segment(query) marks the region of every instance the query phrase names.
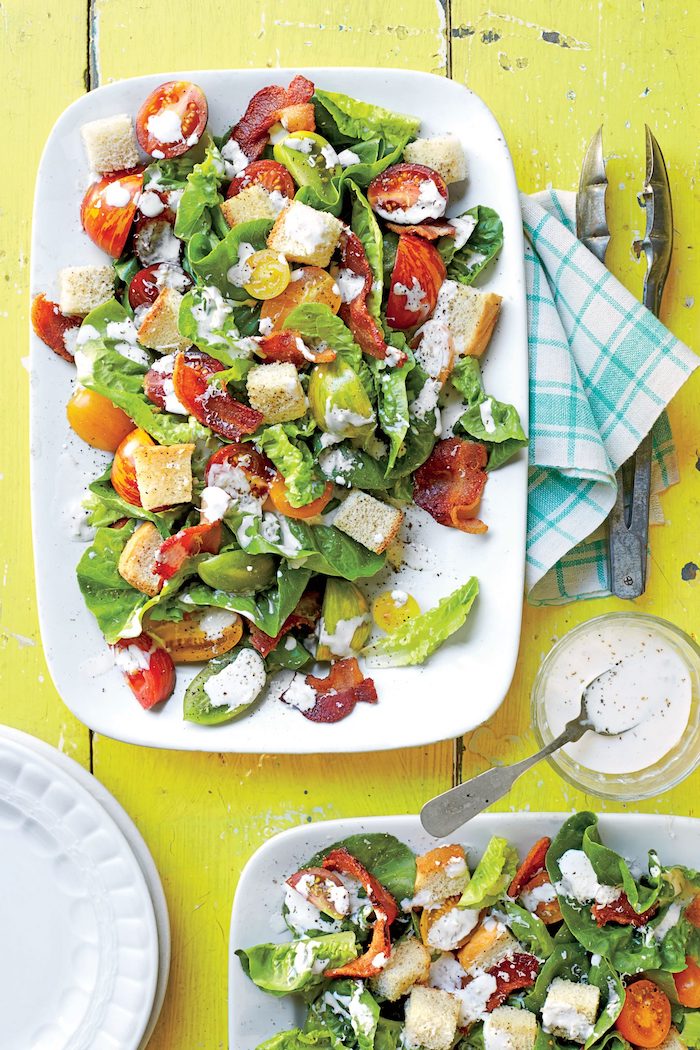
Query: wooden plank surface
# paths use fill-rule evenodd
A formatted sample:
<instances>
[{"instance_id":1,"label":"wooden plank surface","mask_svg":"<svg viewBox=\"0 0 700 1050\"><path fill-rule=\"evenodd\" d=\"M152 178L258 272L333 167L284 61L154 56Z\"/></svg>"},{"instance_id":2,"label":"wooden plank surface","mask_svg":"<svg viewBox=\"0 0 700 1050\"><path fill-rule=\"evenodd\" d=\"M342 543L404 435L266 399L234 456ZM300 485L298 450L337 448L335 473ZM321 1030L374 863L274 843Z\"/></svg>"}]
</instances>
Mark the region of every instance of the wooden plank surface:
<instances>
[{"instance_id":1,"label":"wooden plank surface","mask_svg":"<svg viewBox=\"0 0 700 1050\"><path fill-rule=\"evenodd\" d=\"M3 7L6 102L11 141L21 143L20 164L6 166L4 220L0 226L0 306L5 364L0 417L4 506L0 538L3 565L0 616L0 720L38 734L88 763L88 733L66 711L49 683L38 642L29 534L26 371L27 265L34 172L45 137L58 114L82 90L89 55L92 84L159 70L282 65L388 65L451 74L486 98L504 127L522 187L528 191L550 183L573 189L585 143L604 118L617 240L611 263L631 288L639 289L642 271L629 248L644 219L634 200L643 168L643 122L655 129L670 168L678 233L664 316L674 331L697 349L697 309L693 299L700 269L690 230L697 230L698 190L693 171L698 133L696 66L687 60L700 20L658 0L601 0L594 15L546 0L506 5L489 14L473 0L408 0L400 5L380 0L302 1L289 6L266 0L235 4L173 0L167 9L149 0L14 0ZM231 900L241 866L264 838L299 822L368 813L408 812L453 781L453 744L380 755L317 758L210 756L145 751L97 737L93 743L95 772L131 813L148 841L163 878L171 914L174 960L166 1006L151 1044L154 1050L210 1050L225 1046L227 935ZM653 563L648 593L637 605L693 630L700 620L700 579L681 579L683 565L700 562L697 516L700 487L697 378L678 397L671 408L683 482L663 500L668 524L652 534ZM600 600L557 609L526 609L519 667L507 701L491 722L464 740L464 775L525 754L532 745L527 697L538 665L551 644L573 624L618 605ZM543 766L522 781L501 808L569 809L586 801ZM692 813L698 778L641 809Z\"/></svg>"}]
</instances>

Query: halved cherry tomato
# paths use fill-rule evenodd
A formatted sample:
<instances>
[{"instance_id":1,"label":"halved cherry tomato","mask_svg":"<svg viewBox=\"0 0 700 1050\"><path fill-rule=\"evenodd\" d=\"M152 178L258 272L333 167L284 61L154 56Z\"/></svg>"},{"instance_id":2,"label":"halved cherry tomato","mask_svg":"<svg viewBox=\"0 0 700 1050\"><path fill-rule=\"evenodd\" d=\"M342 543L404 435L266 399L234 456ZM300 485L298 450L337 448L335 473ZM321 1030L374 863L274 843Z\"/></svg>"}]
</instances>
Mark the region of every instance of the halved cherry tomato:
<instances>
[{"instance_id":1,"label":"halved cherry tomato","mask_svg":"<svg viewBox=\"0 0 700 1050\"><path fill-rule=\"evenodd\" d=\"M392 328L402 330L412 328L425 322L434 311L440 288L446 276L445 264L438 251L432 243L414 235L407 234L400 237L391 278L386 314L387 320Z\"/></svg>"},{"instance_id":2,"label":"halved cherry tomato","mask_svg":"<svg viewBox=\"0 0 700 1050\"><path fill-rule=\"evenodd\" d=\"M112 175L91 184L86 192L81 205L81 223L86 233L97 246L115 259L120 257L126 244L136 212L136 199L142 188L143 180L143 172L136 172L116 177Z\"/></svg>"},{"instance_id":3,"label":"halved cherry tomato","mask_svg":"<svg viewBox=\"0 0 700 1050\"><path fill-rule=\"evenodd\" d=\"M330 481L325 486L323 494L312 502L300 507L295 507L290 504L287 498L285 480L282 474L278 473L270 485L269 496L272 503L276 510L287 517L298 519L305 519L320 514L331 500L333 492L333 485Z\"/></svg>"},{"instance_id":4,"label":"halved cherry tomato","mask_svg":"<svg viewBox=\"0 0 700 1050\"><path fill-rule=\"evenodd\" d=\"M264 249L254 253L246 259L246 266L250 269L250 274L244 286L246 292L251 296L259 300L270 300L282 294L289 284L291 279L291 271L289 265L284 256L269 249Z\"/></svg>"},{"instance_id":5,"label":"halved cherry tomato","mask_svg":"<svg viewBox=\"0 0 700 1050\"><path fill-rule=\"evenodd\" d=\"M166 581L176 574L188 558L203 552L217 555L221 542L221 527L219 521L184 528L164 541L157 554L153 571Z\"/></svg>"},{"instance_id":6,"label":"halved cherry tomato","mask_svg":"<svg viewBox=\"0 0 700 1050\"><path fill-rule=\"evenodd\" d=\"M79 386L68 401L66 408L68 422L75 433L88 444L104 451L115 452L126 436L134 430L134 423L123 411L114 405L109 399L98 393Z\"/></svg>"},{"instance_id":7,"label":"halved cherry tomato","mask_svg":"<svg viewBox=\"0 0 700 1050\"><path fill-rule=\"evenodd\" d=\"M143 305L154 303L163 287L175 287L180 291L184 291L191 286L192 280L180 267L173 264L163 263L156 263L139 270L132 279L129 288L128 296L130 305L134 310Z\"/></svg>"},{"instance_id":8,"label":"halved cherry tomato","mask_svg":"<svg viewBox=\"0 0 700 1050\"><path fill-rule=\"evenodd\" d=\"M534 913L547 925L562 921L562 915L557 896L551 887L552 900L538 900ZM527 882L520 892L524 894L528 894L542 886L551 886L551 881L547 870L542 870Z\"/></svg>"},{"instance_id":9,"label":"halved cherry tomato","mask_svg":"<svg viewBox=\"0 0 700 1050\"><path fill-rule=\"evenodd\" d=\"M169 653L163 648L156 646L152 638L144 632L139 637L132 639L120 639L115 646L117 665L120 661L118 653L133 649L138 650L143 657L134 653L135 662L148 664L135 670L123 670L127 683L143 708L148 709L169 698L174 689L176 679L174 663Z\"/></svg>"},{"instance_id":10,"label":"halved cherry tomato","mask_svg":"<svg viewBox=\"0 0 700 1050\"><path fill-rule=\"evenodd\" d=\"M552 840L546 836L539 839L531 848L518 869L509 887L508 894L513 899L518 897L527 883L537 874L544 869L547 852Z\"/></svg>"},{"instance_id":11,"label":"halved cherry tomato","mask_svg":"<svg viewBox=\"0 0 700 1050\"><path fill-rule=\"evenodd\" d=\"M248 483L253 496L260 500L267 496L270 484L276 473L275 467L269 459L249 444L232 443L224 446L216 451L209 459L205 473L205 479L208 486L225 487L226 475L235 468L243 472Z\"/></svg>"},{"instance_id":12,"label":"halved cherry tomato","mask_svg":"<svg viewBox=\"0 0 700 1050\"><path fill-rule=\"evenodd\" d=\"M278 331L292 310L302 303L320 303L328 306L334 314L338 313L342 301L337 284L328 272L317 266L303 266L293 272L291 281L281 294L264 302L261 311L261 319L270 319L273 323L273 331Z\"/></svg>"},{"instance_id":13,"label":"halved cherry tomato","mask_svg":"<svg viewBox=\"0 0 700 1050\"><path fill-rule=\"evenodd\" d=\"M623 1037L636 1046L646 1048L657 1048L665 1039L671 1027L671 1008L669 999L663 991L650 980L643 979L634 982L627 986L622 1009L615 1022L615 1027Z\"/></svg>"},{"instance_id":14,"label":"halved cherry tomato","mask_svg":"<svg viewBox=\"0 0 700 1050\"><path fill-rule=\"evenodd\" d=\"M322 868L312 867L299 870L286 880L287 885L296 890L310 903L320 911L339 921L350 912L350 901L349 892L338 875Z\"/></svg>"},{"instance_id":15,"label":"halved cherry tomato","mask_svg":"<svg viewBox=\"0 0 700 1050\"><path fill-rule=\"evenodd\" d=\"M79 327L83 318L63 315L57 303L47 300L43 294L39 294L33 300L31 310L31 320L34 332L48 347L65 360L72 363L74 359L66 342L66 334Z\"/></svg>"},{"instance_id":16,"label":"halved cherry tomato","mask_svg":"<svg viewBox=\"0 0 700 1050\"><path fill-rule=\"evenodd\" d=\"M135 428L124 438L117 448L111 469L111 482L117 494L129 504L138 507L142 505L137 482L133 455L137 447L155 445L153 440L143 429Z\"/></svg>"},{"instance_id":17,"label":"halved cherry tomato","mask_svg":"<svg viewBox=\"0 0 700 1050\"><path fill-rule=\"evenodd\" d=\"M136 119L136 133L139 144L147 154L161 158L174 158L183 154L199 141L206 127L208 115L207 100L202 90L195 84L185 81L170 81L161 85L149 94L139 110Z\"/></svg>"},{"instance_id":18,"label":"halved cherry tomato","mask_svg":"<svg viewBox=\"0 0 700 1050\"><path fill-rule=\"evenodd\" d=\"M367 192L367 198L372 209L384 218L403 224L413 224L424 219L438 219L444 215L448 198L448 191L444 179L434 170L424 165L407 163L400 163L389 167L370 182ZM410 209L419 204L422 206L421 214L415 218L410 215Z\"/></svg>"},{"instance_id":19,"label":"halved cherry tomato","mask_svg":"<svg viewBox=\"0 0 700 1050\"><path fill-rule=\"evenodd\" d=\"M231 137L237 142L248 159L252 161L260 157L269 139L269 131L273 124L277 122L287 107L310 104L314 89L313 83L302 76L294 76L287 89L277 85L267 86L256 93L251 99L243 116L232 130Z\"/></svg>"},{"instance_id":20,"label":"halved cherry tomato","mask_svg":"<svg viewBox=\"0 0 700 1050\"><path fill-rule=\"evenodd\" d=\"M698 894L692 900L685 910L684 915L694 926L700 928L700 894Z\"/></svg>"},{"instance_id":21,"label":"halved cherry tomato","mask_svg":"<svg viewBox=\"0 0 700 1050\"><path fill-rule=\"evenodd\" d=\"M686 969L673 974L674 983L679 1001L683 1006L694 1009L700 1008L700 966L692 957L686 956Z\"/></svg>"},{"instance_id":22,"label":"halved cherry tomato","mask_svg":"<svg viewBox=\"0 0 700 1050\"><path fill-rule=\"evenodd\" d=\"M183 407L200 422L227 439L237 442L243 434L253 433L263 421L264 417L261 413L237 401L225 390L206 380L225 368L221 363L201 351L188 350L177 355L173 372L174 390Z\"/></svg>"},{"instance_id":23,"label":"halved cherry tomato","mask_svg":"<svg viewBox=\"0 0 700 1050\"><path fill-rule=\"evenodd\" d=\"M242 190L254 185L260 185L270 192L277 191L290 200L295 196L296 188L292 177L283 164L273 160L260 160L249 163L242 175L232 179L225 197L230 198L239 194Z\"/></svg>"}]
</instances>

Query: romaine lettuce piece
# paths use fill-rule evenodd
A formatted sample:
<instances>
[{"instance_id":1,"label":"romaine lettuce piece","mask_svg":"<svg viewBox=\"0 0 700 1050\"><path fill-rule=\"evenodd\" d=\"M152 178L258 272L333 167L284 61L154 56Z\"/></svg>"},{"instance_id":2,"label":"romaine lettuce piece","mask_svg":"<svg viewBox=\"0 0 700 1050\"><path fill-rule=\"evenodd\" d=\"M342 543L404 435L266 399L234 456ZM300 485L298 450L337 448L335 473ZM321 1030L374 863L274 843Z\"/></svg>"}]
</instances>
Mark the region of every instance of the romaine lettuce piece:
<instances>
[{"instance_id":1,"label":"romaine lettuce piece","mask_svg":"<svg viewBox=\"0 0 700 1050\"><path fill-rule=\"evenodd\" d=\"M459 907L474 909L490 907L503 898L516 872L518 861L517 852L506 839L498 836L492 836L459 902Z\"/></svg>"},{"instance_id":2,"label":"romaine lettuce piece","mask_svg":"<svg viewBox=\"0 0 700 1050\"><path fill-rule=\"evenodd\" d=\"M513 900L507 897L498 905L507 917L507 923L513 934L532 954L541 959L547 959L554 949L552 938L545 923L535 914L522 907Z\"/></svg>"},{"instance_id":3,"label":"romaine lettuce piece","mask_svg":"<svg viewBox=\"0 0 700 1050\"><path fill-rule=\"evenodd\" d=\"M437 415L435 409L429 409L417 415L411 408L419 397L428 379L423 369L417 363L405 377L406 391L409 404L409 426L394 465L386 476L390 484L412 474L426 461L433 449L437 440Z\"/></svg>"},{"instance_id":4,"label":"romaine lettuce piece","mask_svg":"<svg viewBox=\"0 0 700 1050\"><path fill-rule=\"evenodd\" d=\"M290 439L284 429L283 424L274 424L263 428L256 437L256 443L259 449L265 453L284 477L286 494L290 504L294 507L306 506L323 495L327 484L326 480L320 477L310 449L306 444Z\"/></svg>"},{"instance_id":5,"label":"romaine lettuce piece","mask_svg":"<svg viewBox=\"0 0 700 1050\"><path fill-rule=\"evenodd\" d=\"M327 344L349 365L356 370L362 361L362 352L349 330L340 317L334 314L326 304L306 303L294 308L283 322L282 328L298 331L305 342L314 349L321 344Z\"/></svg>"},{"instance_id":6,"label":"romaine lettuce piece","mask_svg":"<svg viewBox=\"0 0 700 1050\"><path fill-rule=\"evenodd\" d=\"M377 406L380 426L389 441L390 450L385 472L385 477L390 474L404 445L404 441L410 425L410 417L406 381L409 374L415 367L415 361L402 333L394 333L387 340L388 344L403 350L408 356L403 366L390 368L373 358L369 366L374 376L377 389Z\"/></svg>"},{"instance_id":7,"label":"romaine lettuce piece","mask_svg":"<svg viewBox=\"0 0 700 1050\"><path fill-rule=\"evenodd\" d=\"M359 955L355 935L351 930L294 941L281 944L261 944L245 950L239 949L236 953L246 974L259 988L277 997L296 992L322 988L324 981L323 972L328 969L341 966Z\"/></svg>"},{"instance_id":8,"label":"romaine lettuce piece","mask_svg":"<svg viewBox=\"0 0 700 1050\"><path fill-rule=\"evenodd\" d=\"M459 249L455 250L455 238L440 237L436 246L447 266L447 277L470 286L483 270L498 254L503 244L503 227L499 215L491 208L480 205L466 211L462 217L470 216L476 220L476 225L467 242Z\"/></svg>"},{"instance_id":9,"label":"romaine lettuce piece","mask_svg":"<svg viewBox=\"0 0 700 1050\"><path fill-rule=\"evenodd\" d=\"M332 118L339 132L347 138L365 140L380 136L393 146L401 144L402 150L408 141L416 136L420 126L419 118L398 113L353 98L342 93L325 91L317 89L313 98L315 104L323 106Z\"/></svg>"},{"instance_id":10,"label":"romaine lettuce piece","mask_svg":"<svg viewBox=\"0 0 700 1050\"><path fill-rule=\"evenodd\" d=\"M340 980L332 983L312 1004L308 1025L318 1024L330 1033L332 1050L344 1050L349 1047L358 1050L374 1050L375 1038L380 1011L379 1006L368 988L363 982L351 980Z\"/></svg>"},{"instance_id":11,"label":"romaine lettuce piece","mask_svg":"<svg viewBox=\"0 0 700 1050\"><path fill-rule=\"evenodd\" d=\"M306 588L312 573L307 568L293 568L283 561L279 567L276 587L254 595L242 595L214 589L204 583L192 585L183 596L184 604L190 607L203 606L211 606L236 612L252 622L262 631L272 637L277 635L286 619L294 610Z\"/></svg>"},{"instance_id":12,"label":"romaine lettuce piece","mask_svg":"<svg viewBox=\"0 0 700 1050\"><path fill-rule=\"evenodd\" d=\"M321 1050L332 1047L331 1038L329 1031L317 1028L306 1032L296 1029L277 1034L258 1046L255 1050L308 1050L314 1048Z\"/></svg>"},{"instance_id":13,"label":"romaine lettuce piece","mask_svg":"<svg viewBox=\"0 0 700 1050\"><path fill-rule=\"evenodd\" d=\"M374 214L366 198L359 188L351 179L347 183L352 201L351 228L363 244L373 276L373 283L367 298L367 307L369 312L377 321L381 322L380 312L382 299L383 281L383 242L381 230Z\"/></svg>"},{"instance_id":14,"label":"romaine lettuce piece","mask_svg":"<svg viewBox=\"0 0 700 1050\"><path fill-rule=\"evenodd\" d=\"M174 232L176 237L187 241L197 232L204 232L212 226L208 210L219 206L223 199L218 189L225 179L225 165L218 149L212 141L206 149L205 159L194 166L192 172L188 174L184 191L178 206Z\"/></svg>"},{"instance_id":15,"label":"romaine lettuce piece","mask_svg":"<svg viewBox=\"0 0 700 1050\"><path fill-rule=\"evenodd\" d=\"M148 511L141 507L132 506L119 496L111 484L111 468L89 485L89 495L82 501L87 513L88 524L95 528L109 525L123 518L129 518L150 521L155 524L162 536L166 539L173 531L174 522L183 514L182 506L158 512Z\"/></svg>"},{"instance_id":16,"label":"romaine lettuce piece","mask_svg":"<svg viewBox=\"0 0 700 1050\"><path fill-rule=\"evenodd\" d=\"M466 403L466 410L454 424L454 430L486 445L489 450L488 470L503 465L519 448L528 446L528 439L523 430L518 413L514 406L499 401L487 394L484 390L479 362L474 357L462 357L455 366L452 373L453 385L463 397ZM502 447L507 442L507 449Z\"/></svg>"},{"instance_id":17,"label":"romaine lettuce piece","mask_svg":"<svg viewBox=\"0 0 700 1050\"><path fill-rule=\"evenodd\" d=\"M194 287L184 295L180 308L178 323L180 333L192 341L197 347L227 366L230 371L224 381L238 381L244 378L254 362L251 348L240 335L234 319L234 301L226 299L215 285Z\"/></svg>"}]
</instances>

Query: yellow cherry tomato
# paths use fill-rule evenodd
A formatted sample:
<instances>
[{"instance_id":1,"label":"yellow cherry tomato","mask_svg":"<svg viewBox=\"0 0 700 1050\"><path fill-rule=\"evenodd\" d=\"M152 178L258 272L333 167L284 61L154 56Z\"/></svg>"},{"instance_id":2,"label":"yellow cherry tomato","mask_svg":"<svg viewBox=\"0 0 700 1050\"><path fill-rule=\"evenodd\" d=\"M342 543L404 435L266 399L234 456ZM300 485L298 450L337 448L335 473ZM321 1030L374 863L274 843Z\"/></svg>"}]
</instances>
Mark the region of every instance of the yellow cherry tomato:
<instances>
[{"instance_id":1,"label":"yellow cherry tomato","mask_svg":"<svg viewBox=\"0 0 700 1050\"><path fill-rule=\"evenodd\" d=\"M114 452L123 440L134 428L134 423L122 410L115 406L105 397L100 394L82 387L78 386L67 404L66 413L70 426L79 437L89 445L105 451Z\"/></svg>"},{"instance_id":2,"label":"yellow cherry tomato","mask_svg":"<svg viewBox=\"0 0 700 1050\"><path fill-rule=\"evenodd\" d=\"M244 287L248 294L257 299L262 300L272 299L281 294L289 285L291 278L291 271L288 263L284 257L278 253L268 249L256 252L246 259L246 263L252 275Z\"/></svg>"},{"instance_id":3,"label":"yellow cherry tomato","mask_svg":"<svg viewBox=\"0 0 700 1050\"><path fill-rule=\"evenodd\" d=\"M372 609L374 619L377 625L387 633L393 633L411 619L420 614L420 608L414 597L399 589L381 593L374 601Z\"/></svg>"}]
</instances>

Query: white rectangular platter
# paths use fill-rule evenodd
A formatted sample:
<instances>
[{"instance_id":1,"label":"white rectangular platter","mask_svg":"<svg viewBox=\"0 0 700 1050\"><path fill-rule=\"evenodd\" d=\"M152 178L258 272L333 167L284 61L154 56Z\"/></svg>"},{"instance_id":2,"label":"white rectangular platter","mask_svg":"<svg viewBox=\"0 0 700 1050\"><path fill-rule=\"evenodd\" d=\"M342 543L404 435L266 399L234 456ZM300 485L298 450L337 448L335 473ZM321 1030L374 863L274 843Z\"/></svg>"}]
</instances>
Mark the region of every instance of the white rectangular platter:
<instances>
[{"instance_id":1,"label":"white rectangular platter","mask_svg":"<svg viewBox=\"0 0 700 1050\"><path fill-rule=\"evenodd\" d=\"M236 1050L252 1050L279 1032L303 1025L306 1013L304 1005L292 997L276 998L258 989L244 973L234 950L267 942L280 943L291 938L281 919L284 881L318 851L351 835L382 832L392 834L420 854L435 846L436 841L424 831L416 815L353 818L308 824L278 834L258 849L242 872L233 904L229 949L229 1045ZM665 864L681 864L697 869L700 852L700 819L657 815L604 814L599 817L602 840L629 860L646 865L648 848L657 848ZM492 835L502 835L515 845L522 858L541 835L553 836L570 813L489 813L477 817L453 833L448 841L463 844L472 870Z\"/></svg>"},{"instance_id":2,"label":"white rectangular platter","mask_svg":"<svg viewBox=\"0 0 700 1050\"><path fill-rule=\"evenodd\" d=\"M311 753L368 751L420 745L456 736L487 720L502 702L513 675L519 644L525 555L527 456L525 451L489 478L481 510L490 532L479 537L442 527L416 508L406 532L408 564L397 582L426 609L475 574L482 590L466 625L421 668L373 671L380 702L375 706L360 703L350 718L334 725L313 724L271 696L240 720L218 727L197 726L182 720L182 697L195 670L179 667L176 694L158 711L144 712L135 701L119 671L104 662L105 643L78 590L74 570L83 548L74 524L88 483L104 471L109 457L85 446L67 426L65 411L74 371L31 335L31 462L34 551L42 638L51 675L65 703L88 727L114 738L143 745L206 751ZM209 99L210 127L219 135L238 119L253 93L271 82L286 84L298 72L322 86L422 118L422 134L457 133L467 154L469 178L451 194L450 215L482 203L497 209L504 224L505 246L482 285L503 295L502 314L484 364L485 386L496 398L514 403L527 427L528 375L523 239L518 194L510 156L502 134L488 107L465 87L432 75L407 70L301 69L200 71L151 75L110 84L78 99L58 120L47 142L37 178L32 249L32 290L57 298L57 274L60 267L106 261L80 228L79 207L89 176L79 131L84 122L124 111L134 115L148 92L167 79L188 79L200 84Z\"/></svg>"}]
</instances>

